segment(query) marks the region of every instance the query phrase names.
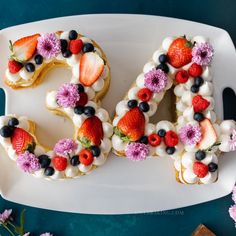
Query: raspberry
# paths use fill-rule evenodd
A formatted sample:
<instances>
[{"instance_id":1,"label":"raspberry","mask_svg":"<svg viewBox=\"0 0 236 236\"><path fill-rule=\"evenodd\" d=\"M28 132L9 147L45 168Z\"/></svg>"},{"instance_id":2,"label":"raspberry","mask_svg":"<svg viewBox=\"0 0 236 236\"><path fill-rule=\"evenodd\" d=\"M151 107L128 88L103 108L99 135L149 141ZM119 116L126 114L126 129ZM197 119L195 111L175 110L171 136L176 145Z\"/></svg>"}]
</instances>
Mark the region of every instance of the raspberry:
<instances>
[{"instance_id":1,"label":"raspberry","mask_svg":"<svg viewBox=\"0 0 236 236\"><path fill-rule=\"evenodd\" d=\"M209 170L208 166L204 164L201 162L196 161L195 163L194 161L193 167L193 171L196 176L200 178L204 178L207 174Z\"/></svg>"},{"instance_id":2,"label":"raspberry","mask_svg":"<svg viewBox=\"0 0 236 236\"><path fill-rule=\"evenodd\" d=\"M151 146L158 146L161 142L161 138L156 134L154 133L148 136L148 141Z\"/></svg>"},{"instance_id":3,"label":"raspberry","mask_svg":"<svg viewBox=\"0 0 236 236\"><path fill-rule=\"evenodd\" d=\"M94 158L91 151L87 149L83 149L79 154L79 159L80 163L84 164L86 166L91 165L94 159Z\"/></svg>"},{"instance_id":4,"label":"raspberry","mask_svg":"<svg viewBox=\"0 0 236 236\"><path fill-rule=\"evenodd\" d=\"M88 101L88 97L86 93L83 92L83 93L78 94L80 95L80 99L79 100L76 104L76 106L85 106L85 105Z\"/></svg>"},{"instance_id":5,"label":"raspberry","mask_svg":"<svg viewBox=\"0 0 236 236\"><path fill-rule=\"evenodd\" d=\"M177 145L179 141L178 136L175 132L170 130L171 131L167 131L165 137L164 136L164 141L165 145L169 147L173 147Z\"/></svg>"},{"instance_id":6,"label":"raspberry","mask_svg":"<svg viewBox=\"0 0 236 236\"><path fill-rule=\"evenodd\" d=\"M81 39L77 39L75 40L71 40L69 44L69 48L72 54L77 54L82 50L83 46L83 41Z\"/></svg>"},{"instance_id":7,"label":"raspberry","mask_svg":"<svg viewBox=\"0 0 236 236\"><path fill-rule=\"evenodd\" d=\"M175 76L175 79L177 83L186 83L188 81L189 77L188 72L185 70L181 70L177 72Z\"/></svg>"},{"instance_id":8,"label":"raspberry","mask_svg":"<svg viewBox=\"0 0 236 236\"><path fill-rule=\"evenodd\" d=\"M195 63L194 63L189 67L188 71L189 75L193 77L197 77L201 75L202 73L202 69L201 65L199 65Z\"/></svg>"},{"instance_id":9,"label":"raspberry","mask_svg":"<svg viewBox=\"0 0 236 236\"><path fill-rule=\"evenodd\" d=\"M205 110L210 104L210 102L202 97L201 95L198 95L194 96L192 100L192 105L195 113L196 112L201 112Z\"/></svg>"},{"instance_id":10,"label":"raspberry","mask_svg":"<svg viewBox=\"0 0 236 236\"><path fill-rule=\"evenodd\" d=\"M8 68L10 72L10 73L15 74L19 71L20 71L20 69L24 66L22 64L14 60L10 60L8 63Z\"/></svg>"},{"instance_id":11,"label":"raspberry","mask_svg":"<svg viewBox=\"0 0 236 236\"><path fill-rule=\"evenodd\" d=\"M58 156L54 156L56 157L53 157L52 161L53 165L54 166L56 170L60 171L64 171L66 169L67 165L67 158L62 157Z\"/></svg>"},{"instance_id":12,"label":"raspberry","mask_svg":"<svg viewBox=\"0 0 236 236\"><path fill-rule=\"evenodd\" d=\"M137 94L138 98L142 101L146 102L150 100L152 98L152 94L153 94L151 90L147 88L143 88L139 90Z\"/></svg>"}]
</instances>

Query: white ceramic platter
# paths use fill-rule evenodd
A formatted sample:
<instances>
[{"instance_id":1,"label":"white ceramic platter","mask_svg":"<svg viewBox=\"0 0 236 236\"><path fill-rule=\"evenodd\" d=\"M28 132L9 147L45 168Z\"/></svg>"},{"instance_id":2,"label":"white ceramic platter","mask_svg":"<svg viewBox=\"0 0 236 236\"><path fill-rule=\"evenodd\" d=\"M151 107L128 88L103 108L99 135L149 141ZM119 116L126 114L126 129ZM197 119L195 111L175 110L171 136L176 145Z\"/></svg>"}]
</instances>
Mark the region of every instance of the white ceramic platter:
<instances>
[{"instance_id":1,"label":"white ceramic platter","mask_svg":"<svg viewBox=\"0 0 236 236\"><path fill-rule=\"evenodd\" d=\"M221 29L206 25L182 20L155 16L135 15L86 15L58 18L11 27L0 31L0 51L1 55L0 70L1 86L3 86L6 93L6 113L13 113L30 117L38 123L38 135L41 142L52 146L59 138L72 137L72 124L63 118L55 116L45 109L45 96L47 90L58 88L60 84L70 79L70 72L63 69L56 69L49 73L43 84L33 89L26 89L15 91L5 87L2 83L9 53L8 48L8 39L14 40L29 34L76 29L94 39L102 46L108 57L112 71L111 87L103 101L103 106L113 115L115 106L127 91L132 82L141 71L143 66L158 48L165 37L175 35L201 35L209 37L215 49L215 58L213 63L216 110L218 116L222 119L222 91L224 87L229 86L236 89L235 79L236 69L236 55L234 46L230 37L227 32ZM213 184L196 186L179 184L175 180L172 161L164 158L150 159L144 162L134 163L126 159L119 158L111 154L106 164L89 175L79 179L66 181L50 181L37 179L18 170L15 163L9 159L1 147L0 158L0 192L4 198L11 201L36 207L71 212L98 214L117 214L147 212L171 209L187 206L212 200L229 194L236 180L236 158L234 153L230 153L222 157L219 164L220 168L219 180Z\"/></svg>"}]
</instances>

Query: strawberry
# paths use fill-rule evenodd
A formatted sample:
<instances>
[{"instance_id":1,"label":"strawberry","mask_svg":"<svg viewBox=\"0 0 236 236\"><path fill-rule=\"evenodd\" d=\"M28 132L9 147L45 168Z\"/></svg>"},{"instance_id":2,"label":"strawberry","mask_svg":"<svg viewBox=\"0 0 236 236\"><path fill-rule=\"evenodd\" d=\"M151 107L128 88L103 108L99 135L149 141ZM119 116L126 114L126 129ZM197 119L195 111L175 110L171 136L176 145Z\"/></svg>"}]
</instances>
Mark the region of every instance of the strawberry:
<instances>
[{"instance_id":1,"label":"strawberry","mask_svg":"<svg viewBox=\"0 0 236 236\"><path fill-rule=\"evenodd\" d=\"M201 95L198 95L194 96L192 100L192 105L195 113L196 112L201 112L205 110L210 104L210 102L202 97Z\"/></svg>"},{"instance_id":2,"label":"strawberry","mask_svg":"<svg viewBox=\"0 0 236 236\"><path fill-rule=\"evenodd\" d=\"M119 121L117 125L116 134L122 138L120 139L123 139L127 141L136 141L140 139L144 134L145 122L145 118L143 114L137 106L136 108L130 109Z\"/></svg>"},{"instance_id":3,"label":"strawberry","mask_svg":"<svg viewBox=\"0 0 236 236\"><path fill-rule=\"evenodd\" d=\"M201 75L203 70L202 69L201 65L199 65L195 63L194 63L189 67L188 71L189 75L193 77L197 77Z\"/></svg>"},{"instance_id":4,"label":"strawberry","mask_svg":"<svg viewBox=\"0 0 236 236\"><path fill-rule=\"evenodd\" d=\"M161 142L161 137L156 134L157 133L153 133L148 136L148 141L151 146L158 146Z\"/></svg>"},{"instance_id":5,"label":"strawberry","mask_svg":"<svg viewBox=\"0 0 236 236\"><path fill-rule=\"evenodd\" d=\"M27 150L31 152L33 152L35 147L35 143L33 137L27 132L24 129L20 128L15 128L12 136L11 137L11 141L13 149L15 150L17 155L24 153Z\"/></svg>"},{"instance_id":6,"label":"strawberry","mask_svg":"<svg viewBox=\"0 0 236 236\"><path fill-rule=\"evenodd\" d=\"M69 44L69 48L72 54L77 54L82 50L83 46L83 41L80 39L74 39L76 40L71 40Z\"/></svg>"},{"instance_id":7,"label":"strawberry","mask_svg":"<svg viewBox=\"0 0 236 236\"><path fill-rule=\"evenodd\" d=\"M137 94L138 98L142 101L146 102L150 100L152 97L153 93L150 89L146 88L143 88L139 90Z\"/></svg>"},{"instance_id":8,"label":"strawberry","mask_svg":"<svg viewBox=\"0 0 236 236\"><path fill-rule=\"evenodd\" d=\"M206 118L204 120L199 123L200 127L201 127L202 137L200 141L197 145L198 148L202 150L206 149L214 145L217 140L217 135L215 130L210 120Z\"/></svg>"},{"instance_id":9,"label":"strawberry","mask_svg":"<svg viewBox=\"0 0 236 236\"><path fill-rule=\"evenodd\" d=\"M23 66L22 64L14 60L9 60L8 64L8 68L10 72L10 73L15 74L20 71Z\"/></svg>"},{"instance_id":10,"label":"strawberry","mask_svg":"<svg viewBox=\"0 0 236 236\"><path fill-rule=\"evenodd\" d=\"M53 166L54 166L56 170L60 171L64 171L66 169L67 165L67 158L59 156L55 156L55 158L54 156L52 160Z\"/></svg>"},{"instance_id":11,"label":"strawberry","mask_svg":"<svg viewBox=\"0 0 236 236\"><path fill-rule=\"evenodd\" d=\"M91 165L94 159L94 158L91 151L87 149L83 149L79 154L79 159L80 163L84 164L86 166Z\"/></svg>"},{"instance_id":12,"label":"strawberry","mask_svg":"<svg viewBox=\"0 0 236 236\"><path fill-rule=\"evenodd\" d=\"M40 35L41 34L35 34L33 35L24 37L14 42L13 45L10 41L10 50L12 51L12 55L11 57L16 60L21 62L24 61L31 59L34 54L35 53L38 41L37 40Z\"/></svg>"},{"instance_id":13,"label":"strawberry","mask_svg":"<svg viewBox=\"0 0 236 236\"><path fill-rule=\"evenodd\" d=\"M102 58L96 53L92 52L88 52L88 53L83 54L80 60L80 70L79 68L80 74L79 80L83 85L87 86L90 86L98 80L104 69L104 62Z\"/></svg>"},{"instance_id":14,"label":"strawberry","mask_svg":"<svg viewBox=\"0 0 236 236\"><path fill-rule=\"evenodd\" d=\"M182 70L178 71L175 75L175 79L177 83L186 83L188 81L189 77L188 72L185 70Z\"/></svg>"},{"instance_id":15,"label":"strawberry","mask_svg":"<svg viewBox=\"0 0 236 236\"><path fill-rule=\"evenodd\" d=\"M191 62L192 56L192 43L189 41L184 37L178 37L180 38L176 38L171 44L169 48L167 53L168 61L173 67L178 68L179 68Z\"/></svg>"},{"instance_id":16,"label":"strawberry","mask_svg":"<svg viewBox=\"0 0 236 236\"><path fill-rule=\"evenodd\" d=\"M204 178L207 174L208 172L208 166L201 162L197 161L195 163L194 161L193 167L193 171L196 176L200 178Z\"/></svg>"},{"instance_id":17,"label":"strawberry","mask_svg":"<svg viewBox=\"0 0 236 236\"><path fill-rule=\"evenodd\" d=\"M173 147L177 145L179 141L178 136L175 132L170 130L171 131L167 131L165 137L164 136L164 141L165 145L169 147Z\"/></svg>"},{"instance_id":18,"label":"strawberry","mask_svg":"<svg viewBox=\"0 0 236 236\"><path fill-rule=\"evenodd\" d=\"M99 146L101 143L102 138L103 140L103 129L101 120L96 116L92 116L92 117L87 118L83 123L79 129L78 134L78 138L84 147L89 147L93 145L95 146Z\"/></svg>"},{"instance_id":19,"label":"strawberry","mask_svg":"<svg viewBox=\"0 0 236 236\"><path fill-rule=\"evenodd\" d=\"M88 101L88 97L86 93L83 92L83 93L78 94L80 95L80 99L79 100L76 104L76 106L85 106L85 105Z\"/></svg>"}]
</instances>

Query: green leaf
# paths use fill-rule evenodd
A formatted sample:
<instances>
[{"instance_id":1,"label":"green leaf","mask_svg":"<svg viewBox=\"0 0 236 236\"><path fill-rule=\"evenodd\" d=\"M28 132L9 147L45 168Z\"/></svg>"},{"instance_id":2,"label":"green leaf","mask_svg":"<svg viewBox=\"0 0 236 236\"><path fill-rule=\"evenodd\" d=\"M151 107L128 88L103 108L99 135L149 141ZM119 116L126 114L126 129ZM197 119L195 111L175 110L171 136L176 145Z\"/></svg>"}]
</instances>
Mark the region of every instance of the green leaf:
<instances>
[{"instance_id":1,"label":"green leaf","mask_svg":"<svg viewBox=\"0 0 236 236\"><path fill-rule=\"evenodd\" d=\"M131 141L129 137L125 135L116 127L114 127L114 133L118 136L119 136L122 141L126 142L130 142Z\"/></svg>"},{"instance_id":2,"label":"green leaf","mask_svg":"<svg viewBox=\"0 0 236 236\"><path fill-rule=\"evenodd\" d=\"M81 137L83 138L78 138L78 140L82 145L83 147L88 148L92 146L92 145L91 141L86 138L87 137Z\"/></svg>"},{"instance_id":3,"label":"green leaf","mask_svg":"<svg viewBox=\"0 0 236 236\"><path fill-rule=\"evenodd\" d=\"M209 152L213 150L213 148L218 146L222 143L220 142L216 143L218 142L215 143L211 146L208 148L204 150L207 152Z\"/></svg>"},{"instance_id":4,"label":"green leaf","mask_svg":"<svg viewBox=\"0 0 236 236\"><path fill-rule=\"evenodd\" d=\"M186 47L192 47L194 45L189 41L188 40L185 44Z\"/></svg>"},{"instance_id":5,"label":"green leaf","mask_svg":"<svg viewBox=\"0 0 236 236\"><path fill-rule=\"evenodd\" d=\"M13 53L13 45L11 40L9 40L9 48L12 53Z\"/></svg>"},{"instance_id":6,"label":"green leaf","mask_svg":"<svg viewBox=\"0 0 236 236\"><path fill-rule=\"evenodd\" d=\"M24 229L25 219L25 209L23 209L20 215L20 226L15 226L15 232L21 236L23 236L25 231Z\"/></svg>"}]
</instances>

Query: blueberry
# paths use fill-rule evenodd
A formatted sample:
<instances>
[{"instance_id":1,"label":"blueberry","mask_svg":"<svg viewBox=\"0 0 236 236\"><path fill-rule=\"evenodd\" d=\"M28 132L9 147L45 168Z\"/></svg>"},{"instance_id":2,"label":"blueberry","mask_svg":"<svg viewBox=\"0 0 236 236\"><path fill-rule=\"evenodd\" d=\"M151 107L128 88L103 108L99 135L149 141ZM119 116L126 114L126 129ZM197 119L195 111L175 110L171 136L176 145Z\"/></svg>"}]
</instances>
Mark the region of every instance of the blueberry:
<instances>
[{"instance_id":1,"label":"blueberry","mask_svg":"<svg viewBox=\"0 0 236 236\"><path fill-rule=\"evenodd\" d=\"M199 87L204 83L204 81L202 77L196 77L194 81L194 84Z\"/></svg>"},{"instance_id":2,"label":"blueberry","mask_svg":"<svg viewBox=\"0 0 236 236\"><path fill-rule=\"evenodd\" d=\"M9 126L3 126L0 130L0 135L5 138L11 137L13 133L14 129L13 127Z\"/></svg>"},{"instance_id":3,"label":"blueberry","mask_svg":"<svg viewBox=\"0 0 236 236\"><path fill-rule=\"evenodd\" d=\"M94 116L95 112L95 109L94 108L90 106L86 106L85 108L84 106L84 114L90 117L93 116Z\"/></svg>"},{"instance_id":4,"label":"blueberry","mask_svg":"<svg viewBox=\"0 0 236 236\"><path fill-rule=\"evenodd\" d=\"M202 150L198 150L195 154L195 159L199 161L203 160L206 156L206 153L203 151Z\"/></svg>"},{"instance_id":5,"label":"blueberry","mask_svg":"<svg viewBox=\"0 0 236 236\"><path fill-rule=\"evenodd\" d=\"M25 67L28 72L34 72L35 70L35 65L32 63L30 62L26 64L25 63Z\"/></svg>"},{"instance_id":6,"label":"blueberry","mask_svg":"<svg viewBox=\"0 0 236 236\"><path fill-rule=\"evenodd\" d=\"M44 171L45 176L52 176L53 175L55 171L54 168L49 166L50 167L46 167Z\"/></svg>"},{"instance_id":7,"label":"blueberry","mask_svg":"<svg viewBox=\"0 0 236 236\"><path fill-rule=\"evenodd\" d=\"M19 122L17 118L14 117L12 118L8 121L8 125L14 127L20 124L19 123Z\"/></svg>"},{"instance_id":8,"label":"blueberry","mask_svg":"<svg viewBox=\"0 0 236 236\"><path fill-rule=\"evenodd\" d=\"M68 47L68 43L67 40L63 39L60 39L61 49L61 51L62 53L66 51Z\"/></svg>"},{"instance_id":9,"label":"blueberry","mask_svg":"<svg viewBox=\"0 0 236 236\"><path fill-rule=\"evenodd\" d=\"M191 88L191 92L196 93L199 91L199 87L195 85L192 85Z\"/></svg>"},{"instance_id":10,"label":"blueberry","mask_svg":"<svg viewBox=\"0 0 236 236\"><path fill-rule=\"evenodd\" d=\"M157 136L164 137L165 137L166 133L167 132L163 129L159 129L161 130L158 130L157 134L159 135Z\"/></svg>"},{"instance_id":11,"label":"blueberry","mask_svg":"<svg viewBox=\"0 0 236 236\"><path fill-rule=\"evenodd\" d=\"M62 53L63 57L68 58L73 54L69 51L71 50L66 50L66 51Z\"/></svg>"},{"instance_id":12,"label":"blueberry","mask_svg":"<svg viewBox=\"0 0 236 236\"><path fill-rule=\"evenodd\" d=\"M139 109L143 112L148 112L150 108L149 104L146 102L141 102L139 105Z\"/></svg>"},{"instance_id":13,"label":"blueberry","mask_svg":"<svg viewBox=\"0 0 236 236\"><path fill-rule=\"evenodd\" d=\"M74 109L75 114L76 114L80 115L84 113L84 107L80 106L76 106Z\"/></svg>"},{"instance_id":14,"label":"blueberry","mask_svg":"<svg viewBox=\"0 0 236 236\"><path fill-rule=\"evenodd\" d=\"M160 69L166 73L170 72L169 71L169 67L165 64L159 64L156 68L156 69Z\"/></svg>"},{"instance_id":15,"label":"blueberry","mask_svg":"<svg viewBox=\"0 0 236 236\"><path fill-rule=\"evenodd\" d=\"M69 39L71 40L75 40L77 38L78 34L75 30L71 30L69 33Z\"/></svg>"},{"instance_id":16,"label":"blueberry","mask_svg":"<svg viewBox=\"0 0 236 236\"><path fill-rule=\"evenodd\" d=\"M42 64L43 60L43 57L39 54L37 54L34 58L36 64L38 65Z\"/></svg>"},{"instance_id":17,"label":"blueberry","mask_svg":"<svg viewBox=\"0 0 236 236\"><path fill-rule=\"evenodd\" d=\"M79 93L83 93L84 91L84 86L82 84L78 84L78 91Z\"/></svg>"},{"instance_id":18,"label":"blueberry","mask_svg":"<svg viewBox=\"0 0 236 236\"><path fill-rule=\"evenodd\" d=\"M208 164L209 172L214 172L218 169L218 165L215 163L212 162Z\"/></svg>"},{"instance_id":19,"label":"blueberry","mask_svg":"<svg viewBox=\"0 0 236 236\"><path fill-rule=\"evenodd\" d=\"M98 157L100 155L101 151L99 147L97 146L91 146L91 148L90 148L92 153L94 157Z\"/></svg>"},{"instance_id":20,"label":"blueberry","mask_svg":"<svg viewBox=\"0 0 236 236\"><path fill-rule=\"evenodd\" d=\"M49 167L49 166L51 162L51 160L48 155L42 154L44 155L41 155L38 157L41 168L44 168Z\"/></svg>"},{"instance_id":21,"label":"blueberry","mask_svg":"<svg viewBox=\"0 0 236 236\"><path fill-rule=\"evenodd\" d=\"M204 115L202 113L198 112L197 111L194 115L194 120L199 121L197 122L201 122L204 118Z\"/></svg>"},{"instance_id":22,"label":"blueberry","mask_svg":"<svg viewBox=\"0 0 236 236\"><path fill-rule=\"evenodd\" d=\"M73 166L78 166L80 164L79 157L80 156L77 155L73 156L70 160L70 164Z\"/></svg>"},{"instance_id":23,"label":"blueberry","mask_svg":"<svg viewBox=\"0 0 236 236\"><path fill-rule=\"evenodd\" d=\"M89 43L85 43L82 50L83 50L84 53L94 51L94 47L93 44Z\"/></svg>"},{"instance_id":24,"label":"blueberry","mask_svg":"<svg viewBox=\"0 0 236 236\"><path fill-rule=\"evenodd\" d=\"M139 141L139 142L144 144L148 144L148 137L146 136L142 136Z\"/></svg>"},{"instance_id":25,"label":"blueberry","mask_svg":"<svg viewBox=\"0 0 236 236\"><path fill-rule=\"evenodd\" d=\"M176 150L175 147L167 147L166 150L167 154L172 155L175 151Z\"/></svg>"},{"instance_id":26,"label":"blueberry","mask_svg":"<svg viewBox=\"0 0 236 236\"><path fill-rule=\"evenodd\" d=\"M134 100L129 100L127 104L129 108L133 108L137 107L138 103L137 100L132 99Z\"/></svg>"},{"instance_id":27,"label":"blueberry","mask_svg":"<svg viewBox=\"0 0 236 236\"><path fill-rule=\"evenodd\" d=\"M163 54L161 54L158 59L160 60L158 61L162 64L163 64L167 62L167 55Z\"/></svg>"}]
</instances>

